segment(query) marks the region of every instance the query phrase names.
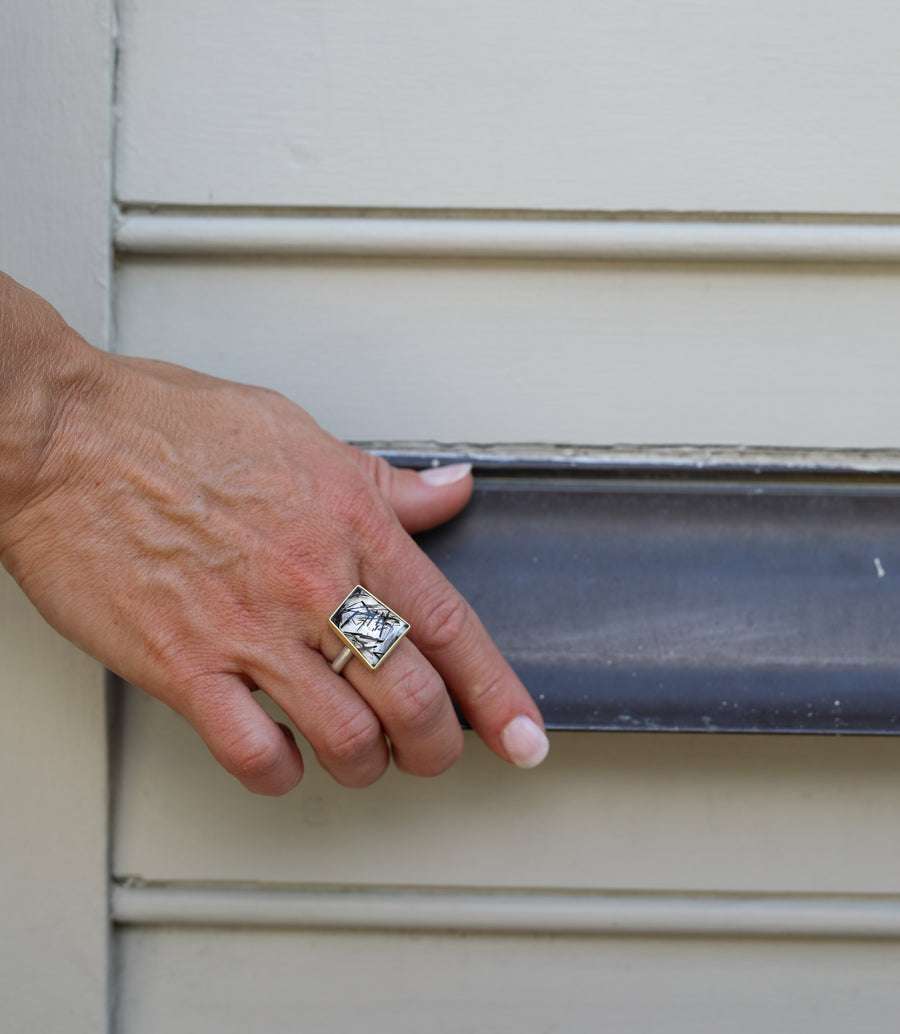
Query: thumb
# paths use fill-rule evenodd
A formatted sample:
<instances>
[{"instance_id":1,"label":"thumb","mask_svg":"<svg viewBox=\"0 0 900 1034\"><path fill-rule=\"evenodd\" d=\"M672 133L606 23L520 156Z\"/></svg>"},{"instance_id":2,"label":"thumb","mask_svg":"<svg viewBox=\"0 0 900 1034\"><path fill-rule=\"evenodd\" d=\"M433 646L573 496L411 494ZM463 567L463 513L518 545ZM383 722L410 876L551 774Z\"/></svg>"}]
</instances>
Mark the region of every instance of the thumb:
<instances>
[{"instance_id":1,"label":"thumb","mask_svg":"<svg viewBox=\"0 0 900 1034\"><path fill-rule=\"evenodd\" d=\"M449 520L463 509L470 499L474 483L469 462L428 468L420 471L393 469L394 473L391 494L389 500L404 527L411 533L424 530Z\"/></svg>"},{"instance_id":2,"label":"thumb","mask_svg":"<svg viewBox=\"0 0 900 1034\"><path fill-rule=\"evenodd\" d=\"M427 468L421 471L393 467L383 459L353 449L353 459L373 480L407 532L414 533L431 528L448 520L464 508L472 495L473 486L470 463L463 463Z\"/></svg>"}]
</instances>

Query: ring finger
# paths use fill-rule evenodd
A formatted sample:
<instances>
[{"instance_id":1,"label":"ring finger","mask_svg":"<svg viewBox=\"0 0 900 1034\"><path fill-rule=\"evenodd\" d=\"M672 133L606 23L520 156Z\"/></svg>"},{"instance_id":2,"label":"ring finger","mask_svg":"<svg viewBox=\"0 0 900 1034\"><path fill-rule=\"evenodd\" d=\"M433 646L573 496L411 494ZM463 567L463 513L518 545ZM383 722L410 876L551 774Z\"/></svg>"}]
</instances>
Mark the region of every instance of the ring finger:
<instances>
[{"instance_id":1,"label":"ring finger","mask_svg":"<svg viewBox=\"0 0 900 1034\"><path fill-rule=\"evenodd\" d=\"M351 652L343 674L378 717L391 743L395 762L402 771L424 776L440 774L457 760L462 749L462 732L448 693L439 675L411 642L402 638L409 626L371 593L357 585L335 614L334 644L328 655L337 669ZM352 646L340 651L338 637Z\"/></svg>"}]
</instances>

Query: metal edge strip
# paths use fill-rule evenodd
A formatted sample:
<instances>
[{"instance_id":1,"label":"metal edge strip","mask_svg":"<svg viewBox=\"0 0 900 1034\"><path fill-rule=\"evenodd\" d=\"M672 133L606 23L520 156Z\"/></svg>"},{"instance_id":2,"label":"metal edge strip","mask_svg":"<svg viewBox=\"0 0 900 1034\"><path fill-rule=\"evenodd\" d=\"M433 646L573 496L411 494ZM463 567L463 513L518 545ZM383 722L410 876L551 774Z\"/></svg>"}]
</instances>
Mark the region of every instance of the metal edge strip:
<instances>
[{"instance_id":1,"label":"metal edge strip","mask_svg":"<svg viewBox=\"0 0 900 1034\"><path fill-rule=\"evenodd\" d=\"M844 477L889 477L900 473L900 449L846 449L730 446L650 445L622 444L603 446L531 443L443 443L424 441L354 441L357 447L380 455L397 465L422 467L457 462L469 462L484 473L495 471L546 474L560 473L615 474L670 477L674 476L761 475Z\"/></svg>"}]
</instances>

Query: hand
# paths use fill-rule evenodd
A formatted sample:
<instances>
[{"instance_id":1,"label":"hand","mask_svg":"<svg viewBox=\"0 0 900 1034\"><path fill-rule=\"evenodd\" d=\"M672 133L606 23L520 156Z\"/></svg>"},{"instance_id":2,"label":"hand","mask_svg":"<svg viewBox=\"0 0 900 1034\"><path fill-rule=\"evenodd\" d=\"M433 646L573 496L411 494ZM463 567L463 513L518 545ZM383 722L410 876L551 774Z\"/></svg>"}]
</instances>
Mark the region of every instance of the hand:
<instances>
[{"instance_id":1,"label":"hand","mask_svg":"<svg viewBox=\"0 0 900 1034\"><path fill-rule=\"evenodd\" d=\"M91 376L82 380L57 421L34 489L26 503L0 523L0 558L51 625L115 672L170 705L192 724L219 762L253 792L283 794L302 778L302 759L291 732L272 721L251 693L261 689L277 702L307 739L322 765L344 786L367 786L386 770L391 754L400 770L420 775L437 775L457 760L463 742L450 694L487 745L502 758L529 768L547 753L540 713L465 602L407 535L449 519L467 503L473 484L467 469L458 467L423 473L399 470L330 438L305 412L276 393L207 377L175 366L96 353ZM341 678L329 668L341 645L327 619L355 584L361 583L411 623L411 632L375 673L353 658Z\"/></svg>"}]
</instances>

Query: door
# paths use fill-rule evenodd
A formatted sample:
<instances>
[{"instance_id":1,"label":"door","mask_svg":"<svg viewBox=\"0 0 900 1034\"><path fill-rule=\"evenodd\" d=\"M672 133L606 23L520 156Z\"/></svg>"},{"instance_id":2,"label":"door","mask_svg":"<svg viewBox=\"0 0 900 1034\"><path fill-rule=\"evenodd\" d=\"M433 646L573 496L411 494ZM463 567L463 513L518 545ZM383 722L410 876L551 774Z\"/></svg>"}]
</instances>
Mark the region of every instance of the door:
<instances>
[{"instance_id":1,"label":"door","mask_svg":"<svg viewBox=\"0 0 900 1034\"><path fill-rule=\"evenodd\" d=\"M275 387L297 400L335 435L409 455L477 454L485 465L583 460L643 473L704 468L715 484L765 466L785 481L816 466L848 472L896 470L900 439L892 394L898 371L898 141L892 134L898 16L888 4L668 3L330 3L120 0L112 135L108 12L85 0L79 18L22 2L14 9L24 37L6 45L20 77L38 51L54 76L74 75L45 107L64 124L40 146L64 148L65 174L51 189L22 157L7 215L16 247L2 256L96 342ZM469 738L462 762L440 780L422 783L393 772L364 794L338 788L312 764L297 791L282 800L253 799L218 768L183 721L130 686L112 687L111 812L107 823L101 672L44 631L9 585L3 586L5 652L17 657L6 737L8 827L25 830L9 854L19 882L3 891L22 951L10 945L11 998L24 1016L83 1015L84 1029L99 1030L108 947L117 1032L288 1027L410 1029L584 1030L604 1021L614 1030L844 1030L850 1021L889 1030L900 939L895 739L559 732L549 760L533 773L510 772ZM50 950L68 976L49 998L33 994L35 961ZM889 584L892 567L882 551L865 558L873 588ZM671 614L686 597L676 577L653 602ZM83 261L42 261L63 232ZM16 109L3 117L33 148L29 124ZM73 103L85 108L77 139L68 131ZM542 553L527 557L540 587ZM76 684L61 704L60 681Z\"/></svg>"}]
</instances>

